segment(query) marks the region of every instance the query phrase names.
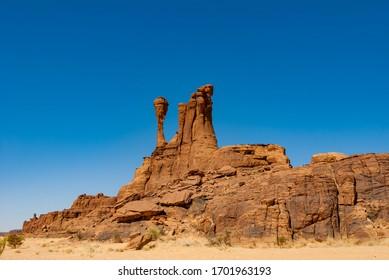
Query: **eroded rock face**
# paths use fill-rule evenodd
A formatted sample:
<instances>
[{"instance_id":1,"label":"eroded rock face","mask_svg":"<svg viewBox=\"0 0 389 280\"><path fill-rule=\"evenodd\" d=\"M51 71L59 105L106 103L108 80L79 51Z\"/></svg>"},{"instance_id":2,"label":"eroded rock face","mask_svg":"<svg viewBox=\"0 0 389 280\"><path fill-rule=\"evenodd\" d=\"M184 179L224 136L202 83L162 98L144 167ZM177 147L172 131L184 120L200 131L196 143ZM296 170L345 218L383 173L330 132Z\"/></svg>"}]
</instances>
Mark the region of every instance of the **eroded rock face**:
<instances>
[{"instance_id":1,"label":"eroded rock face","mask_svg":"<svg viewBox=\"0 0 389 280\"><path fill-rule=\"evenodd\" d=\"M350 237L365 238L388 236L389 230L388 216L389 186L387 178L389 154L371 154L348 157L326 164L321 163L287 170L260 172L258 168L253 168L250 173L245 169L238 170L237 175L218 180L207 188L207 192L212 194L212 199L208 200L204 217L211 219L215 226L213 230L217 231L229 230L237 237L257 238L273 240L277 237L283 236L289 239L297 239L301 237L314 238L322 240L328 238L346 238ZM206 233L208 228L203 228ZM203 186L208 185L206 181Z\"/></svg>"},{"instance_id":2,"label":"eroded rock face","mask_svg":"<svg viewBox=\"0 0 389 280\"><path fill-rule=\"evenodd\" d=\"M101 193L95 196L83 194L78 197L73 203L70 209L66 209L62 211L56 211L40 215L39 218L35 216L28 221L24 222L23 227L23 232L28 234L29 233L40 234L49 232L60 233L68 232L73 233L85 228L90 227L96 224L100 223L109 218L115 213L116 197L105 196Z\"/></svg>"},{"instance_id":3,"label":"eroded rock face","mask_svg":"<svg viewBox=\"0 0 389 280\"><path fill-rule=\"evenodd\" d=\"M167 101L162 97L158 97L154 102L158 124L158 134L157 145L155 150L150 158L146 158L139 172L143 172L141 177L136 175L134 181L128 185L122 187L118 194L118 205L122 205L132 199L138 199L138 194L145 195L150 195L158 190L162 186L175 179L183 179L188 172L194 169L206 170L210 164L209 162L212 155L218 148L212 122L212 105L213 85L206 85L201 87L191 95L187 104L179 104L178 131L171 141L166 143L163 136L163 123L167 110ZM142 184L137 184L140 180Z\"/></svg>"},{"instance_id":4,"label":"eroded rock face","mask_svg":"<svg viewBox=\"0 0 389 280\"><path fill-rule=\"evenodd\" d=\"M260 145L242 145L226 146L221 148L214 152L210 160L209 165L209 169L218 169L228 165L235 168L242 167L268 167L268 169L277 167L279 169L290 169L290 162L285 153L285 149L280 146L272 144L268 145L258 144Z\"/></svg>"},{"instance_id":5,"label":"eroded rock face","mask_svg":"<svg viewBox=\"0 0 389 280\"><path fill-rule=\"evenodd\" d=\"M65 232L82 232L93 238L100 239L114 232L119 232L125 236L137 238L134 244L142 244L146 228L156 225L169 234L193 233L213 236L228 231L235 242L253 239L275 242L281 237L291 241L301 238L315 238L321 240L328 238L373 238L389 236L389 154L370 154L349 156L339 153L314 154L309 165L292 168L284 148L275 144L237 145L218 148L212 122L212 85L205 85L194 92L187 103L178 105L178 133L168 142L164 139L163 122L167 112L168 101L160 96L154 103L158 127L156 148L150 157L145 158L142 166L137 169L133 180L119 190L117 197L81 195L73 204L71 208L34 217L23 225L23 233L54 235Z\"/></svg>"},{"instance_id":6,"label":"eroded rock face","mask_svg":"<svg viewBox=\"0 0 389 280\"><path fill-rule=\"evenodd\" d=\"M126 204L122 207L118 209L114 216L114 220L118 222L130 222L135 221L141 219L149 218L163 213L163 209L155 201L147 199L142 200L131 201Z\"/></svg>"}]
</instances>

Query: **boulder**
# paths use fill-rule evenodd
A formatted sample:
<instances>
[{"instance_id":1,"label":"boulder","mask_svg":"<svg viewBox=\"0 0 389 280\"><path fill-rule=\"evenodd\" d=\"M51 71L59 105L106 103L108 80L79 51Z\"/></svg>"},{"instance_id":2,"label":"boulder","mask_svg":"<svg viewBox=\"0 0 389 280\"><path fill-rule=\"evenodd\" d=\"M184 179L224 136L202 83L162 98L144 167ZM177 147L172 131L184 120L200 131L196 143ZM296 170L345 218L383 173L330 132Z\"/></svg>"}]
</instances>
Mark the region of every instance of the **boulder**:
<instances>
[{"instance_id":1,"label":"boulder","mask_svg":"<svg viewBox=\"0 0 389 280\"><path fill-rule=\"evenodd\" d=\"M223 167L217 170L215 175L213 175L213 179L214 179L226 176L232 176L236 175L237 172L236 168L234 168L230 166L223 166Z\"/></svg>"},{"instance_id":2,"label":"boulder","mask_svg":"<svg viewBox=\"0 0 389 280\"><path fill-rule=\"evenodd\" d=\"M191 197L193 193L192 191L185 190L183 191L178 191L165 194L162 198L160 202L161 205L170 206L183 206L188 205L191 201Z\"/></svg>"},{"instance_id":3,"label":"boulder","mask_svg":"<svg viewBox=\"0 0 389 280\"><path fill-rule=\"evenodd\" d=\"M127 249L140 250L147 244L153 240L153 238L150 234L146 233L137 236L131 240L129 242L127 246L126 247Z\"/></svg>"},{"instance_id":4,"label":"boulder","mask_svg":"<svg viewBox=\"0 0 389 280\"><path fill-rule=\"evenodd\" d=\"M338 161L347 157L345 154L336 152L331 152L327 153L322 153L313 155L310 164L328 163L332 163Z\"/></svg>"},{"instance_id":5,"label":"boulder","mask_svg":"<svg viewBox=\"0 0 389 280\"><path fill-rule=\"evenodd\" d=\"M135 221L140 219L149 218L163 213L163 209L153 201L149 200L141 200L137 201L131 201L126 204L121 208L117 210L114 216L114 220L118 222L128 222Z\"/></svg>"}]
</instances>

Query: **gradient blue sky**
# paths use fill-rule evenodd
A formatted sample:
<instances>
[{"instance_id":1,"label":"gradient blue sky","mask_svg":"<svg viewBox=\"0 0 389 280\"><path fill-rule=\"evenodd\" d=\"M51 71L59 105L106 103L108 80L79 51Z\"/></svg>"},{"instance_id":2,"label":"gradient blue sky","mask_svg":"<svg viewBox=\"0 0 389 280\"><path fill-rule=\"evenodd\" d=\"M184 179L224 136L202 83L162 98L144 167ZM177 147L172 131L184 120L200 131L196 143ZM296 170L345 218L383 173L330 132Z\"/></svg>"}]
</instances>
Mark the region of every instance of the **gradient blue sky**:
<instances>
[{"instance_id":1,"label":"gradient blue sky","mask_svg":"<svg viewBox=\"0 0 389 280\"><path fill-rule=\"evenodd\" d=\"M389 1L259 1L187 1L175 0L153 1L51 1L36 1L0 0L0 232L18 228L35 213L39 214L70 207L80 193L116 195L120 187L129 182L144 156L149 156L155 147L156 125L152 102L159 94L168 99L170 105L165 124L165 135L171 139L177 128L177 103L188 101L190 93L203 84L214 83L214 125L219 145L254 143L274 143L284 146L294 166L308 164L312 154L333 151L349 154L389 152L389 125L388 121L389 85Z\"/></svg>"}]
</instances>

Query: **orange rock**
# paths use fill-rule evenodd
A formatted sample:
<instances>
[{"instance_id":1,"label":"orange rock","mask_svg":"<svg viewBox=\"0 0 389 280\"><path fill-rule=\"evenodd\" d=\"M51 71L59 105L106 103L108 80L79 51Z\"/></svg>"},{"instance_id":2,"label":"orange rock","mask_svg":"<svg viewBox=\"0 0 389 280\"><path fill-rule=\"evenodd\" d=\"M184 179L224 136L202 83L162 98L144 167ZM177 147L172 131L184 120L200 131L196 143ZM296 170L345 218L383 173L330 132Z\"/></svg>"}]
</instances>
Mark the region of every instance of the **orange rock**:
<instances>
[{"instance_id":1,"label":"orange rock","mask_svg":"<svg viewBox=\"0 0 389 280\"><path fill-rule=\"evenodd\" d=\"M284 148L274 144L235 145L218 148L212 121L212 108L213 85L205 85L192 94L188 103L178 105L178 133L168 142L164 139L163 126L169 103L161 96L154 101L157 124L157 145L151 156L145 158L142 166L137 169L133 181L119 189L117 197L107 197L102 194L94 196L80 195L70 208L34 217L23 224L23 233L35 235L42 234L46 235L75 234L80 232L91 238L108 238L114 230L123 234L143 234L145 228L154 224L170 234L192 233L210 235L229 233L233 240L258 239L276 243L280 240L289 241L303 237L321 240L328 238L366 238L389 237L389 153L347 156L340 153L329 153L313 155L310 165L292 168ZM140 235L133 242L133 248L140 248L148 237Z\"/></svg>"}]
</instances>

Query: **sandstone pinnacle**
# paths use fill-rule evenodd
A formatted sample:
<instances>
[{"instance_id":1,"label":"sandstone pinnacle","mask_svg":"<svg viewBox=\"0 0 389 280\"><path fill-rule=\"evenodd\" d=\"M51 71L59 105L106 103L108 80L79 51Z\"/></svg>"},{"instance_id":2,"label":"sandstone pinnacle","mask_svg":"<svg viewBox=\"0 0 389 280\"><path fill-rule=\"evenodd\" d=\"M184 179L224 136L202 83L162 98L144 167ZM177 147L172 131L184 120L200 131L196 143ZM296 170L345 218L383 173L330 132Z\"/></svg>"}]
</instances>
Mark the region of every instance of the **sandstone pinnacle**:
<instances>
[{"instance_id":1,"label":"sandstone pinnacle","mask_svg":"<svg viewBox=\"0 0 389 280\"><path fill-rule=\"evenodd\" d=\"M156 115L158 128L157 133L157 147L165 146L166 142L164 135L163 128L163 126L164 120L166 116L168 109L168 105L169 105L166 99L160 96L154 100L154 107Z\"/></svg>"},{"instance_id":2,"label":"sandstone pinnacle","mask_svg":"<svg viewBox=\"0 0 389 280\"><path fill-rule=\"evenodd\" d=\"M105 240L115 233L120 233L121 237L131 240L132 247L137 249L150 240L147 229L158 226L169 235L191 234L207 236L213 236L229 232L234 243L250 242L258 240L276 243L280 239L291 242L300 238L313 238L319 240L330 238L374 238L389 237L389 154L366 154L349 156L339 153L323 153L314 155L309 165L292 168L284 147L274 144L253 144L218 147L212 120L213 102L213 85L204 85L191 94L187 103L178 104L178 133L169 141L164 140L163 125L168 109L168 101L162 97L155 98L154 105L157 122L157 143L154 151L136 170L133 180L119 189L117 196L109 197L99 194L95 196L80 195L70 208L33 217L23 225L23 233L32 235L55 236L82 234L88 239Z\"/></svg>"}]
</instances>

